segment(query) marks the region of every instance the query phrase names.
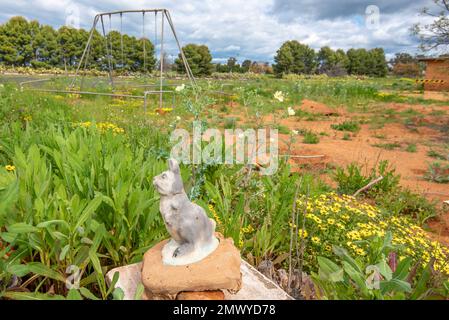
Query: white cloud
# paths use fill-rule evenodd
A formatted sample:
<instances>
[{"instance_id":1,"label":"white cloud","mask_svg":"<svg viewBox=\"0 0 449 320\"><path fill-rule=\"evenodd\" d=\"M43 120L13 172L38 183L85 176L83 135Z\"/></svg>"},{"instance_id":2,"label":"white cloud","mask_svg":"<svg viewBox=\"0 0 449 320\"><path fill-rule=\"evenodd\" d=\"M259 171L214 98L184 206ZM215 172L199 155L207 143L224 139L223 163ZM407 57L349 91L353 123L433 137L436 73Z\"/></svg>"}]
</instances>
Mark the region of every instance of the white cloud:
<instances>
[{"instance_id":1,"label":"white cloud","mask_svg":"<svg viewBox=\"0 0 449 320\"><path fill-rule=\"evenodd\" d=\"M247 58L262 61L271 61L277 50L284 41L294 39L308 44L316 49L325 45L346 50L352 47L384 47L389 55L398 51L415 51L417 47L416 40L410 37L409 28L421 18L417 14L419 7L430 0L420 0L416 1L402 0L394 3L388 0L368 1L348 0L339 2L337 6L333 0L324 0L319 3L311 0L230 0L226 1L206 0L174 1L151 1L151 7L169 9L182 44L192 43L201 43L209 46L216 61L225 61L230 55L242 60ZM94 2L86 0L46 0L28 1L20 0L12 1L0 0L1 7L0 22L4 22L12 16L19 15L58 27L65 23L65 9L70 3L79 6L81 27L89 29L96 13L112 10L148 8L150 2L142 0L128 1L98 0ZM381 9L380 28L376 30L368 30L363 23L365 2L377 3ZM135 35L141 35L141 16L136 15L125 22L126 30ZM152 16L147 16L146 35L154 39L154 23ZM170 37L171 42L167 43L166 48L175 54L175 44ZM113 20L112 25L114 29L119 29L119 20Z\"/></svg>"}]
</instances>

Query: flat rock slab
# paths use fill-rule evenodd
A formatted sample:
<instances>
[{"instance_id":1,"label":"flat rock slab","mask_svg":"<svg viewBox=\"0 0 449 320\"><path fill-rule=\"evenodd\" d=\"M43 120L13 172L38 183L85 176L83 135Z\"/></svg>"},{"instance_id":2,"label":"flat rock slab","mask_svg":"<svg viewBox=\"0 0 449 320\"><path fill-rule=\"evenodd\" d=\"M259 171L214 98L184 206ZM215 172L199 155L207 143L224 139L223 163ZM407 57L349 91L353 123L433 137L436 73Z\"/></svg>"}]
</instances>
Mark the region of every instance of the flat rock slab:
<instances>
[{"instance_id":1,"label":"flat rock slab","mask_svg":"<svg viewBox=\"0 0 449 320\"><path fill-rule=\"evenodd\" d=\"M191 264L183 265L167 265L163 263L162 252L164 247L168 240L161 241L146 252L143 259L142 274L142 282L146 290L152 294L163 295L170 294L177 294L183 291L198 291L221 290L225 289L234 291L238 291L241 287L241 275L240 268L241 260L239 251L234 245L232 239L228 239L220 238L218 246L212 253L202 260Z\"/></svg>"},{"instance_id":2,"label":"flat rock slab","mask_svg":"<svg viewBox=\"0 0 449 320\"><path fill-rule=\"evenodd\" d=\"M272 281L263 275L253 267L243 260L241 260L240 271L242 275L242 288L236 293L234 294L224 289L225 300L292 300L294 299ZM106 275L106 280L109 285L111 284L114 273L118 272L120 275L119 279L115 286L121 288L124 293L124 300L133 300L134 298L137 286L141 283L141 278L142 262L112 269Z\"/></svg>"}]
</instances>

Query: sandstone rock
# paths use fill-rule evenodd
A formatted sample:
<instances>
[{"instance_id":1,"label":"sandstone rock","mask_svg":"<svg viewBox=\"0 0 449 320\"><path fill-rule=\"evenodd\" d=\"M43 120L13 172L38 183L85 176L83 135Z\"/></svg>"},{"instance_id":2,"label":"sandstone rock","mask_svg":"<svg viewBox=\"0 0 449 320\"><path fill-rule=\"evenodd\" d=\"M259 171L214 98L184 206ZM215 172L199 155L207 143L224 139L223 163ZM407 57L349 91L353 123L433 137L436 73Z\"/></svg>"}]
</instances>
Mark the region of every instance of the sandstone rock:
<instances>
[{"instance_id":1,"label":"sandstone rock","mask_svg":"<svg viewBox=\"0 0 449 320\"><path fill-rule=\"evenodd\" d=\"M164 265L162 261L162 248L167 242L167 240L160 242L146 252L144 256L142 270L142 282L145 288L152 294L176 294L183 291L189 291L228 290L238 291L241 287L242 282L240 269L241 261L239 250L233 244L232 239L224 239L222 236L218 235L220 242L218 248L203 260L191 264L178 266Z\"/></svg>"},{"instance_id":2,"label":"sandstone rock","mask_svg":"<svg viewBox=\"0 0 449 320\"><path fill-rule=\"evenodd\" d=\"M241 260L240 270L242 274L242 288L236 293L232 293L227 290L224 290L225 300L292 300L293 298L272 281L263 275L246 261ZM141 281L141 276L142 262L129 265L127 265L110 270L106 275L107 284L110 286L114 273L118 272L120 275L119 279L115 286L120 288L125 292L124 300L130 300L134 299L137 286ZM151 293L145 292L142 297L143 300L154 299L175 299L175 295L151 295Z\"/></svg>"},{"instance_id":3,"label":"sandstone rock","mask_svg":"<svg viewBox=\"0 0 449 320\"><path fill-rule=\"evenodd\" d=\"M143 294L142 295L142 300L175 300L176 298L176 294L154 294L151 292L145 289Z\"/></svg>"},{"instance_id":4,"label":"sandstone rock","mask_svg":"<svg viewBox=\"0 0 449 320\"><path fill-rule=\"evenodd\" d=\"M217 291L209 291L189 292L182 292L177 295L176 300L224 300L225 297L223 291L219 290L215 290Z\"/></svg>"}]
</instances>

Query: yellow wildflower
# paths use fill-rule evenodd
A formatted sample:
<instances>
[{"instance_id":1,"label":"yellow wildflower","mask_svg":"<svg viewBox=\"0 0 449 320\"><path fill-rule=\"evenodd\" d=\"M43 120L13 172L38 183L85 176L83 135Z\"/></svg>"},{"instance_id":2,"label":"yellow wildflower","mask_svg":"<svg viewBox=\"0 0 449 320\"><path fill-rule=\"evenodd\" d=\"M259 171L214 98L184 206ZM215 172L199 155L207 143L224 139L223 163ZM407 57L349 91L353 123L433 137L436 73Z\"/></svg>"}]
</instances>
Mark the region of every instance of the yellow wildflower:
<instances>
[{"instance_id":1,"label":"yellow wildflower","mask_svg":"<svg viewBox=\"0 0 449 320\"><path fill-rule=\"evenodd\" d=\"M299 230L298 234L300 238L306 238L308 237L308 233L307 230Z\"/></svg>"},{"instance_id":2,"label":"yellow wildflower","mask_svg":"<svg viewBox=\"0 0 449 320\"><path fill-rule=\"evenodd\" d=\"M316 244L320 244L321 243L321 239L318 237L315 236L311 238L311 241Z\"/></svg>"},{"instance_id":3,"label":"yellow wildflower","mask_svg":"<svg viewBox=\"0 0 449 320\"><path fill-rule=\"evenodd\" d=\"M13 165L7 165L6 164L5 169L10 172L15 170L17 168Z\"/></svg>"}]
</instances>

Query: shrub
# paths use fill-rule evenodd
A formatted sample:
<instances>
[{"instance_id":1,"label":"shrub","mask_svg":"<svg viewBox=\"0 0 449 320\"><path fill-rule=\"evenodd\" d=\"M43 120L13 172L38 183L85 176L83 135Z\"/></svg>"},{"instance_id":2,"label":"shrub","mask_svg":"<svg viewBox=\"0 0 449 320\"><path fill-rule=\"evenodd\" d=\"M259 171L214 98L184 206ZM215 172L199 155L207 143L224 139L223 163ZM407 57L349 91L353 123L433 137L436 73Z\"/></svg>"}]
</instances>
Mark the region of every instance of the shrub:
<instances>
[{"instance_id":1,"label":"shrub","mask_svg":"<svg viewBox=\"0 0 449 320\"><path fill-rule=\"evenodd\" d=\"M425 176L425 178L431 181L439 183L448 183L449 181L449 165L443 164L439 162L436 162L429 164L428 170Z\"/></svg>"},{"instance_id":2,"label":"shrub","mask_svg":"<svg viewBox=\"0 0 449 320\"><path fill-rule=\"evenodd\" d=\"M395 173L395 169L390 168L388 161L381 161L377 168L372 168L371 172L367 175L362 173L362 167L354 162L345 168L337 168L332 178L338 183L337 191L342 194L353 194L358 190L365 186L370 182L380 176L383 176L383 179L372 187L368 192L370 195L383 194L393 191L398 187L400 176Z\"/></svg>"},{"instance_id":3,"label":"shrub","mask_svg":"<svg viewBox=\"0 0 449 320\"><path fill-rule=\"evenodd\" d=\"M358 122L352 121L346 121L340 124L332 124L331 127L332 129L340 131L345 131L352 132L354 133L359 131L360 130L360 126Z\"/></svg>"},{"instance_id":4,"label":"shrub","mask_svg":"<svg viewBox=\"0 0 449 320\"><path fill-rule=\"evenodd\" d=\"M230 118L226 118L224 122L224 128L227 129L235 129L236 125L236 118L232 117Z\"/></svg>"},{"instance_id":5,"label":"shrub","mask_svg":"<svg viewBox=\"0 0 449 320\"><path fill-rule=\"evenodd\" d=\"M428 156L434 158L438 160L449 160L449 155L447 156L445 156L441 153L437 151L433 150L429 150L427 153Z\"/></svg>"},{"instance_id":6,"label":"shrub","mask_svg":"<svg viewBox=\"0 0 449 320\"><path fill-rule=\"evenodd\" d=\"M380 207L393 214L408 216L413 217L421 225L425 223L428 219L437 216L436 202L427 200L426 198L407 189L403 190L399 189L387 194L385 194L377 198L376 201Z\"/></svg>"},{"instance_id":7,"label":"shrub","mask_svg":"<svg viewBox=\"0 0 449 320\"><path fill-rule=\"evenodd\" d=\"M366 253L367 259L360 259L358 254L351 254L343 248L334 246L332 259L318 256L319 273L312 273L312 278L314 282L318 298L344 300L356 300L361 299L374 300L384 300L425 299L430 297L444 299L449 296L449 282L438 276L433 269L434 264L430 261L424 268L410 257L398 257L399 246L392 244L392 234L388 231L384 237L375 237L371 240ZM423 268L420 274L415 274L417 267ZM440 291L440 287L446 288Z\"/></svg>"},{"instance_id":8,"label":"shrub","mask_svg":"<svg viewBox=\"0 0 449 320\"><path fill-rule=\"evenodd\" d=\"M416 144L415 144L412 143L408 144L405 150L408 152L413 153L417 152L417 148Z\"/></svg>"},{"instance_id":9,"label":"shrub","mask_svg":"<svg viewBox=\"0 0 449 320\"><path fill-rule=\"evenodd\" d=\"M372 146L380 148L387 150L393 150L401 147L402 146L398 143L385 143L381 144L375 144Z\"/></svg>"},{"instance_id":10,"label":"shrub","mask_svg":"<svg viewBox=\"0 0 449 320\"><path fill-rule=\"evenodd\" d=\"M306 131L303 136L303 143L308 144L318 144L320 140L318 135L314 133L311 131Z\"/></svg>"}]
</instances>

